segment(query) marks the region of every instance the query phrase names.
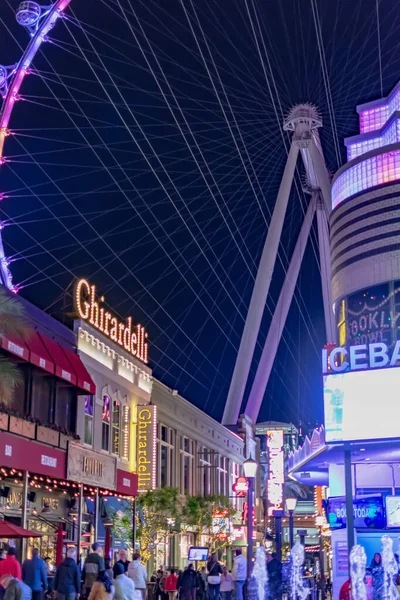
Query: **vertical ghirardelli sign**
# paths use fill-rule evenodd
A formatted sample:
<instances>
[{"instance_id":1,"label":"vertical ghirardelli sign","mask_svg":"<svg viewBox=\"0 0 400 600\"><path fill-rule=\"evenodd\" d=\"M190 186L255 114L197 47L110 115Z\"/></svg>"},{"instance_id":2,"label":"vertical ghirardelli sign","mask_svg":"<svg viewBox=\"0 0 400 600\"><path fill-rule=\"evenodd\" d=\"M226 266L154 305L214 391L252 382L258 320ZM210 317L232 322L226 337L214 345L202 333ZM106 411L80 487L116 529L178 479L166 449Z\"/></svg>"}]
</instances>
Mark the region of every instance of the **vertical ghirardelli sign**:
<instances>
[{"instance_id":1,"label":"vertical ghirardelli sign","mask_svg":"<svg viewBox=\"0 0 400 600\"><path fill-rule=\"evenodd\" d=\"M68 448L67 471L67 479L112 490L116 490L116 458L84 448L82 446L70 442Z\"/></svg>"},{"instance_id":2,"label":"vertical ghirardelli sign","mask_svg":"<svg viewBox=\"0 0 400 600\"><path fill-rule=\"evenodd\" d=\"M149 405L143 406L139 405L137 409L137 461L138 491L147 491L156 487L156 452L157 430L157 407L154 405Z\"/></svg>"}]
</instances>

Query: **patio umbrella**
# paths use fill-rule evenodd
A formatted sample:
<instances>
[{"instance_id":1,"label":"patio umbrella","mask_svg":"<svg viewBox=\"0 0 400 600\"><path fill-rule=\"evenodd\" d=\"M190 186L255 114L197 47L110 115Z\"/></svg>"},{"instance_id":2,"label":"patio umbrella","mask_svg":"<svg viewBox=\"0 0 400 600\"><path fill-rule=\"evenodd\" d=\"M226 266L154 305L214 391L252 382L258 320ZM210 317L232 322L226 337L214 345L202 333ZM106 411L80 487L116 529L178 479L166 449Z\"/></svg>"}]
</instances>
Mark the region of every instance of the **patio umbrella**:
<instances>
[{"instance_id":1,"label":"patio umbrella","mask_svg":"<svg viewBox=\"0 0 400 600\"><path fill-rule=\"evenodd\" d=\"M55 565L57 566L62 562L63 558L63 548L64 544L63 533L63 529L62 524L59 524L57 531L56 548Z\"/></svg>"},{"instance_id":2,"label":"patio umbrella","mask_svg":"<svg viewBox=\"0 0 400 600\"><path fill-rule=\"evenodd\" d=\"M43 534L33 531L28 530L4 520L0 520L0 539L3 538L9 539L14 538L31 538L31 537L35 538L42 537Z\"/></svg>"},{"instance_id":3,"label":"patio umbrella","mask_svg":"<svg viewBox=\"0 0 400 600\"><path fill-rule=\"evenodd\" d=\"M107 558L110 558L111 542L111 529L110 527L106 527L105 538L104 552L104 556Z\"/></svg>"}]
</instances>

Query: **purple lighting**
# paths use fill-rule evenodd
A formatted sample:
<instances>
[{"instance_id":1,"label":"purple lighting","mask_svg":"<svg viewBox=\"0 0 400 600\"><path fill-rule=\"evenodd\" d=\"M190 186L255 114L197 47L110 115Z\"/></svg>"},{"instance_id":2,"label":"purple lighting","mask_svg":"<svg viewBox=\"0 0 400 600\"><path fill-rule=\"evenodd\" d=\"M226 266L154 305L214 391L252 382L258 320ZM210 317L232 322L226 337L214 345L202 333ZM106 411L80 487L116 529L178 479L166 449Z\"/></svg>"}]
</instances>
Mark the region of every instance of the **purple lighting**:
<instances>
[{"instance_id":1,"label":"purple lighting","mask_svg":"<svg viewBox=\"0 0 400 600\"><path fill-rule=\"evenodd\" d=\"M7 84L4 82L5 92L0 112L0 167L5 161L3 154L5 139L9 133L8 126L15 102L19 97L19 91L25 76L29 71L31 63L46 35L54 25L58 18L68 5L71 0L57 0L47 11L44 17L38 21L38 26L29 43L18 64L10 74L10 83L7 90ZM3 243L0 236L0 261L1 279L8 289L15 291L18 289L13 285L10 272L6 263Z\"/></svg>"},{"instance_id":2,"label":"purple lighting","mask_svg":"<svg viewBox=\"0 0 400 600\"><path fill-rule=\"evenodd\" d=\"M332 188L332 200L333 208L335 208L342 202L353 195L373 187L379 185L400 179L400 150L393 151L373 156L358 163L344 171L334 182Z\"/></svg>"},{"instance_id":3,"label":"purple lighting","mask_svg":"<svg viewBox=\"0 0 400 600\"><path fill-rule=\"evenodd\" d=\"M338 172L334 179L332 187L332 205L333 209L351 196L383 184L400 180L400 152L398 148L400 144L400 81L386 98L370 102L356 107L360 117L360 134L346 139L346 144L349 163Z\"/></svg>"}]
</instances>

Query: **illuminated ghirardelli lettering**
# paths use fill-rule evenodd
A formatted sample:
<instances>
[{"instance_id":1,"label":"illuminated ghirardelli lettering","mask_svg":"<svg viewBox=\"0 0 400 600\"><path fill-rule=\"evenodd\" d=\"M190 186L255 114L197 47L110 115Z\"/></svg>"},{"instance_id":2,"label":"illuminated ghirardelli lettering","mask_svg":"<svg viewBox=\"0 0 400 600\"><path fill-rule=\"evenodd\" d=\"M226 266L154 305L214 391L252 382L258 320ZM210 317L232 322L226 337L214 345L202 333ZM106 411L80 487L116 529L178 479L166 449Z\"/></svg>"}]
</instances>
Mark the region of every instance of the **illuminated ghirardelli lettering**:
<instances>
[{"instance_id":1,"label":"illuminated ghirardelli lettering","mask_svg":"<svg viewBox=\"0 0 400 600\"><path fill-rule=\"evenodd\" d=\"M77 282L75 293L75 307L78 314L81 319L88 322L91 326L97 329L142 362L148 364L148 343L146 342L148 335L144 328L139 324L132 326L132 318L128 317L124 323L120 321L102 306L105 300L103 295L97 298L95 285L91 285L87 280L82 279Z\"/></svg>"}]
</instances>

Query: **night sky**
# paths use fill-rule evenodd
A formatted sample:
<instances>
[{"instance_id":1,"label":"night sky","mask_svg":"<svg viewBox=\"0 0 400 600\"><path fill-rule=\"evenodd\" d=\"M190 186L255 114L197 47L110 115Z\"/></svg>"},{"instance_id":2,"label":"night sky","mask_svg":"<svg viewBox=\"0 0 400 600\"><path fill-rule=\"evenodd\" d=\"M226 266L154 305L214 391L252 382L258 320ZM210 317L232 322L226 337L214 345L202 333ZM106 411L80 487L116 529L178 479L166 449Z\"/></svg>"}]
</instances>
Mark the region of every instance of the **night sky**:
<instances>
[{"instance_id":1,"label":"night sky","mask_svg":"<svg viewBox=\"0 0 400 600\"><path fill-rule=\"evenodd\" d=\"M379 0L379 22L374 0L71 0L66 19L59 21L36 58L32 74L25 81L9 126L15 134L6 140L5 156L10 160L0 169L0 191L7 195L0 205L6 254L12 258L11 271L22 295L58 318L71 311L73 282L83 275L95 283L113 312L140 322L148 328L150 363L155 376L216 418L221 419L257 267L284 166L288 137L282 134L282 119L294 103L311 102L319 108L324 121L321 138L328 168L333 174L345 160L343 138L359 132L355 105L388 93L400 77L400 12L398 0ZM322 419L320 349L325 340L315 226L259 419L317 423ZM301 191L303 173L300 161L285 223L283 237L253 365L253 376L309 196ZM0 62L6 66L18 61L29 34L16 23L14 13L19 1L3 0L0 7Z\"/></svg>"}]
</instances>

